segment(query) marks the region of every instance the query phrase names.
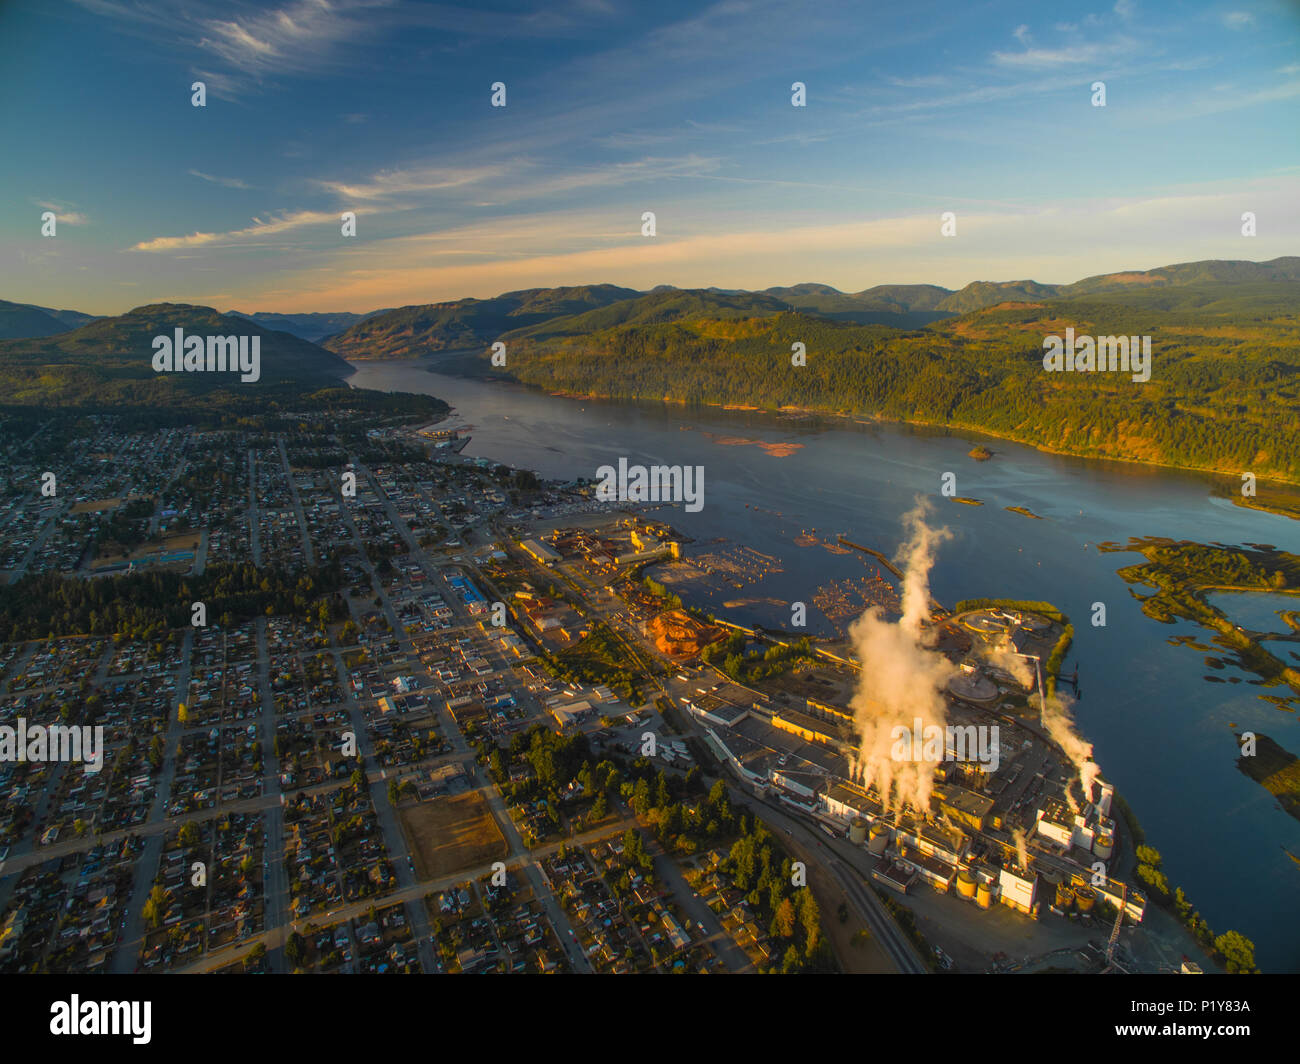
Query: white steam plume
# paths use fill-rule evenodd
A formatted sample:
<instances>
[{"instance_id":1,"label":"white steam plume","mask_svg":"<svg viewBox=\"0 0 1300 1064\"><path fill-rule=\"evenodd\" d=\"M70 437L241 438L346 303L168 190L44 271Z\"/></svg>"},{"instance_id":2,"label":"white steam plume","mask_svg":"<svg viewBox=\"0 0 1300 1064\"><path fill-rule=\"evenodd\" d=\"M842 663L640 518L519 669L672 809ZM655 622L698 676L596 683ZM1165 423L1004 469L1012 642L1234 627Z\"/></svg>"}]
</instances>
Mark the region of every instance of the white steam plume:
<instances>
[{"instance_id":1,"label":"white steam plume","mask_svg":"<svg viewBox=\"0 0 1300 1064\"><path fill-rule=\"evenodd\" d=\"M1029 661L1016 652L1013 646L1007 641L993 644L985 655L985 659L988 664L1009 674L1024 688L1029 689L1034 685L1034 671Z\"/></svg>"},{"instance_id":2,"label":"white steam plume","mask_svg":"<svg viewBox=\"0 0 1300 1064\"><path fill-rule=\"evenodd\" d=\"M1099 773L1099 766L1092 760L1093 746L1079 736L1070 709L1072 702L1067 698L1055 693L1046 699L1043 715L1043 723L1052 739L1061 747L1076 769L1085 800L1091 802L1094 798L1094 783ZM1072 810L1077 812L1079 807L1067 785L1066 796Z\"/></svg>"},{"instance_id":3,"label":"white steam plume","mask_svg":"<svg viewBox=\"0 0 1300 1064\"><path fill-rule=\"evenodd\" d=\"M1028 871L1028 857L1026 837L1024 831L1017 827L1013 832L1013 838L1017 852L1018 867L1024 871Z\"/></svg>"},{"instance_id":4,"label":"white steam plume","mask_svg":"<svg viewBox=\"0 0 1300 1064\"><path fill-rule=\"evenodd\" d=\"M929 506L920 499L917 506L902 518L908 535L896 560L904 572L901 598L902 616L897 623L887 623L879 606L870 608L850 626L849 634L861 665L858 685L851 702L859 744L851 763L851 775L866 787L876 786L885 810L909 804L923 814L928 810L935 763L921 759L921 745L927 729L946 727L946 706L941 691L957 671L944 655L921 647L922 625L929 615L929 578L937 545L951 537L946 528L932 529L925 522ZM905 728L912 738L911 759L895 758L895 728ZM919 718L922 734L914 734Z\"/></svg>"}]
</instances>

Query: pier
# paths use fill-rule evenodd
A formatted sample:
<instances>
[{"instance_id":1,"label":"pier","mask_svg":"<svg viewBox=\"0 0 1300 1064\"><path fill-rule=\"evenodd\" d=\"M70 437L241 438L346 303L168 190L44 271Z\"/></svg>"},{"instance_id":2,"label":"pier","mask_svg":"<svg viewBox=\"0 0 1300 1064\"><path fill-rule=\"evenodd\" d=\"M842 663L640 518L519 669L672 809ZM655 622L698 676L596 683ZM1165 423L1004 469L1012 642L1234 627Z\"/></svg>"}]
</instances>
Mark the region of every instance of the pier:
<instances>
[{"instance_id":1,"label":"pier","mask_svg":"<svg viewBox=\"0 0 1300 1064\"><path fill-rule=\"evenodd\" d=\"M873 556L901 581L903 577L903 573L887 558L880 552L871 548L854 542L848 539L842 534L837 534L836 539L839 544L864 552Z\"/></svg>"}]
</instances>

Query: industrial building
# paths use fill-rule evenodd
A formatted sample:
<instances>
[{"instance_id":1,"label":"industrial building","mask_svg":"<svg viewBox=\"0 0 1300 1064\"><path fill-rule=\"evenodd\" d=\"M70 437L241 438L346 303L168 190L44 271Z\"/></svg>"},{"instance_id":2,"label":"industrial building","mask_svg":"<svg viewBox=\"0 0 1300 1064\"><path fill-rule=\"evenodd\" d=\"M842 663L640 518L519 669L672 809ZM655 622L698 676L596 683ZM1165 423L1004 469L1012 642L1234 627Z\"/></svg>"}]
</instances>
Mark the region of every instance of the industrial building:
<instances>
[{"instance_id":1,"label":"industrial building","mask_svg":"<svg viewBox=\"0 0 1300 1064\"><path fill-rule=\"evenodd\" d=\"M1037 878L1033 872L1018 868L1007 866L1001 869L998 882L999 898L1002 903L1026 915L1033 915L1037 894Z\"/></svg>"},{"instance_id":2,"label":"industrial building","mask_svg":"<svg viewBox=\"0 0 1300 1064\"><path fill-rule=\"evenodd\" d=\"M957 786L950 785L936 788L935 794L939 801L941 811L957 823L981 832L988 826L994 802L994 798Z\"/></svg>"},{"instance_id":3,"label":"industrial building","mask_svg":"<svg viewBox=\"0 0 1300 1064\"><path fill-rule=\"evenodd\" d=\"M813 717L798 711L786 708L782 708L773 712L771 719L772 726L791 733L811 742L819 742L831 745L840 745L848 738L842 725Z\"/></svg>"},{"instance_id":4,"label":"industrial building","mask_svg":"<svg viewBox=\"0 0 1300 1064\"><path fill-rule=\"evenodd\" d=\"M1104 860L1109 858L1113 849L1113 841L1115 826L1113 820L1101 814L1096 806L1090 804L1078 811L1071 810L1064 800L1055 797L1047 799L1037 811L1036 833L1067 852L1074 846L1088 853L1093 853ZM1097 851L1101 839L1101 852Z\"/></svg>"},{"instance_id":5,"label":"industrial building","mask_svg":"<svg viewBox=\"0 0 1300 1064\"><path fill-rule=\"evenodd\" d=\"M537 561L548 566L558 563L561 559L560 554L550 547L535 539L529 539L521 542L520 547Z\"/></svg>"}]
</instances>

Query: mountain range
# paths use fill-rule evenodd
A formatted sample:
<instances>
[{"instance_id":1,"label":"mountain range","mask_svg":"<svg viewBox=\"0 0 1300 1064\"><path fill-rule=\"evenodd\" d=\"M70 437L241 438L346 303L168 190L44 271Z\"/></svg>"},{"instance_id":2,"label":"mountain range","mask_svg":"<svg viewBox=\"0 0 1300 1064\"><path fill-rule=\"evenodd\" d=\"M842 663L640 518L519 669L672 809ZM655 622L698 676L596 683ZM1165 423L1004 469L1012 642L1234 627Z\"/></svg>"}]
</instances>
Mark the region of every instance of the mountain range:
<instances>
[{"instance_id":1,"label":"mountain range","mask_svg":"<svg viewBox=\"0 0 1300 1064\"><path fill-rule=\"evenodd\" d=\"M351 371L348 360L434 356L438 370L512 379L557 393L887 419L970 430L1062 453L1179 466L1300 484L1300 256L1262 262L1206 261L1098 275L1065 286L1026 281L976 282L956 292L934 285L888 285L848 294L818 283L751 291L659 287L647 293L607 284L521 290L497 296L395 308L366 315L221 314L207 307L160 303L56 332L78 314L23 304L0 304L0 320L41 333L0 343L0 402L31 407L171 404L218 391L237 403L258 393L236 389L220 374L154 374L150 364L150 338L180 326L188 334L261 334L263 380L252 388L302 391L338 386ZM1127 373L1047 372L1043 363L1044 339L1071 330L1078 336L1147 337L1153 352L1149 381ZM488 349L499 340L507 346L506 366L493 366ZM292 331L313 334L340 325L344 328L313 343ZM791 361L802 344L807 363Z\"/></svg>"},{"instance_id":2,"label":"mountain range","mask_svg":"<svg viewBox=\"0 0 1300 1064\"><path fill-rule=\"evenodd\" d=\"M417 357L436 352L489 345L511 331L635 299L643 306L625 308L620 315L630 321L649 307L664 307L659 301L665 292L682 294L685 301L674 304L677 314L703 310L702 300L715 299L722 314L765 315L797 310L830 320L911 329L1005 303L1102 296L1129 300L1134 292L1151 293L1211 284L1226 286L1300 281L1300 257L1283 257L1264 263L1213 260L1173 265L1146 271L1127 271L1098 275L1067 285L1045 284L1034 281L974 282L957 291L933 285L882 285L847 294L827 285L810 283L754 291L714 288L687 291L663 285L647 293L605 284L512 292L487 300L469 299L405 307L371 314L338 334L322 339L322 345L350 360Z\"/></svg>"},{"instance_id":3,"label":"mountain range","mask_svg":"<svg viewBox=\"0 0 1300 1064\"><path fill-rule=\"evenodd\" d=\"M1209 260L1171 265L1144 271L1123 271L1098 275L1069 284L1048 284L1031 280L971 282L958 291L930 284L880 285L849 294L824 284L806 283L754 291L714 287L689 291L662 284L648 293L608 284L520 290L487 299L470 298L365 312L293 313L226 311L228 315L249 319L264 327L325 346L348 359L401 358L493 342L500 334L548 320L664 292L695 291L707 295L768 297L775 302L751 304L755 311L799 310L832 320L885 325L908 329L1004 303L1156 291L1206 284L1233 286L1250 283L1300 281L1300 257L1288 256L1261 263L1239 260ZM74 329L96 319L95 315L0 300L0 340L49 336Z\"/></svg>"}]
</instances>

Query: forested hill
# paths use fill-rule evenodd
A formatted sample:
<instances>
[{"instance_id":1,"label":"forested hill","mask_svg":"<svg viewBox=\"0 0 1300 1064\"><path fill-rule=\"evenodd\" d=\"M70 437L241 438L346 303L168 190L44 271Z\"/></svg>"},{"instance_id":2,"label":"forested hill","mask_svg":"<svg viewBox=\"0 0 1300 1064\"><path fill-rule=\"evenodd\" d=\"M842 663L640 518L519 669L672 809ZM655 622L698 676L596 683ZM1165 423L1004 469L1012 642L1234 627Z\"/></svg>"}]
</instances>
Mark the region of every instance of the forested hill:
<instances>
[{"instance_id":1,"label":"forested hill","mask_svg":"<svg viewBox=\"0 0 1300 1064\"><path fill-rule=\"evenodd\" d=\"M669 290L505 333L510 377L550 390L612 397L802 409L971 428L1063 453L1149 462L1300 482L1300 296L1293 280L1097 285L1105 293L1067 300L1011 301L912 330L848 323L785 309L774 296ZM1123 373L1047 373L1043 367L1043 339L1072 326L1078 335L1151 335L1153 354L1150 381L1139 384ZM791 366L792 344L806 345L807 366Z\"/></svg>"},{"instance_id":2,"label":"forested hill","mask_svg":"<svg viewBox=\"0 0 1300 1064\"><path fill-rule=\"evenodd\" d=\"M259 391L329 387L338 384L352 372L347 363L330 352L286 333L269 330L247 319L219 314L211 308L178 304L157 304L138 308L121 316L97 319L76 329L48 336L0 341L0 402L14 406L99 406L116 403L137 406L168 407L217 390L248 395ZM187 335L260 336L260 381L244 383L235 372L154 373L152 339L159 335L172 336L178 327Z\"/></svg>"},{"instance_id":3,"label":"forested hill","mask_svg":"<svg viewBox=\"0 0 1300 1064\"><path fill-rule=\"evenodd\" d=\"M414 357L436 351L484 346L496 340L501 333L530 324L599 307L640 296L639 292L610 284L550 289L534 289L507 293L492 299L466 299L442 303L410 306L375 314L322 341L322 345L347 359Z\"/></svg>"}]
</instances>

